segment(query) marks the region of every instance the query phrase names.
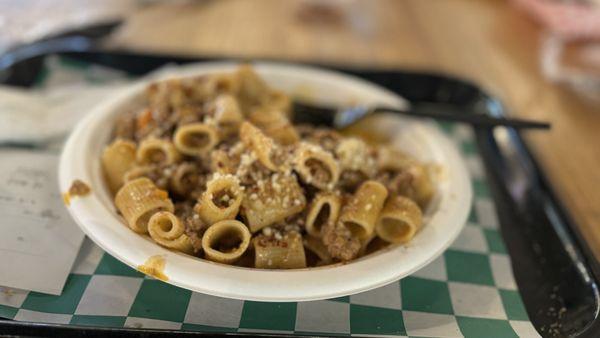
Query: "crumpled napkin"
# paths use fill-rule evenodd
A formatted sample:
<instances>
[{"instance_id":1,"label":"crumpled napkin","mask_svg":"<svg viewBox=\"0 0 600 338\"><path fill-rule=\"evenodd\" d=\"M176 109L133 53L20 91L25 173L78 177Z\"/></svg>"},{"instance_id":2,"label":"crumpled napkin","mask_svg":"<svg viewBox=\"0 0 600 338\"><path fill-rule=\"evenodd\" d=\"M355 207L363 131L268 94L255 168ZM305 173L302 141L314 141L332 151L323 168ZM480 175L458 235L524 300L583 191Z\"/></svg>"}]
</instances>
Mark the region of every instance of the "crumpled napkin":
<instances>
[{"instance_id":1,"label":"crumpled napkin","mask_svg":"<svg viewBox=\"0 0 600 338\"><path fill-rule=\"evenodd\" d=\"M72 130L79 120L92 110L98 103L111 98L118 92L129 86L135 81L141 81L154 80L175 75L182 67L171 65L166 65L136 80L129 79L124 73L100 66L95 66L82 70L75 70L63 67L54 58L45 63L50 76L40 88L26 89L0 85L0 144L19 144L52 146L53 142L60 141ZM96 81L90 81L89 77L93 77Z\"/></svg>"},{"instance_id":2,"label":"crumpled napkin","mask_svg":"<svg viewBox=\"0 0 600 338\"><path fill-rule=\"evenodd\" d=\"M114 84L99 86L68 86L39 90L28 90L0 85L0 142L23 144L40 144L52 139L58 138L67 134L84 115L96 104L123 88L124 84Z\"/></svg>"},{"instance_id":3,"label":"crumpled napkin","mask_svg":"<svg viewBox=\"0 0 600 338\"><path fill-rule=\"evenodd\" d=\"M47 1L25 0L16 1L8 0L0 0L0 52L15 46L32 42L51 35L68 30L104 22L109 22L125 18L137 11L142 3L138 0L57 0Z\"/></svg>"}]
</instances>

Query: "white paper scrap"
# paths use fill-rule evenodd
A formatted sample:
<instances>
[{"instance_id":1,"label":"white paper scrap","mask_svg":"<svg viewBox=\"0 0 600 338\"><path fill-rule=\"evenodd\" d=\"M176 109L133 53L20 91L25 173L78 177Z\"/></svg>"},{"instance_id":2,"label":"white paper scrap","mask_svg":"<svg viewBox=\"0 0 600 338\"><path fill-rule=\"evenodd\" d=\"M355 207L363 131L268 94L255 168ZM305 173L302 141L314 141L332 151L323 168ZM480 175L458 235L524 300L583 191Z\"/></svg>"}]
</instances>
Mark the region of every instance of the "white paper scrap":
<instances>
[{"instance_id":1,"label":"white paper scrap","mask_svg":"<svg viewBox=\"0 0 600 338\"><path fill-rule=\"evenodd\" d=\"M58 155L29 151L0 149L0 285L10 287L57 295L61 293L83 240L84 235L71 218L63 204L57 181Z\"/></svg>"}]
</instances>

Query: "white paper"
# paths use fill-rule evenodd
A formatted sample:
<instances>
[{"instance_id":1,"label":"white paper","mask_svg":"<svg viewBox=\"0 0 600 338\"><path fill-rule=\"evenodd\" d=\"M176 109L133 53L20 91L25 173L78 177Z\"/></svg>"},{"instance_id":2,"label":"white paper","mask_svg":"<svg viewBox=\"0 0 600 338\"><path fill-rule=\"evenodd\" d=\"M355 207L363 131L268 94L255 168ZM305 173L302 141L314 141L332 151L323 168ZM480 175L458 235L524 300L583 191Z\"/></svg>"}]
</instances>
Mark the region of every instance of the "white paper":
<instances>
[{"instance_id":1,"label":"white paper","mask_svg":"<svg viewBox=\"0 0 600 338\"><path fill-rule=\"evenodd\" d=\"M122 87L118 85L108 85L106 86L67 86L41 91L34 91L4 86L0 86L0 142L28 142L41 144L49 139L60 137L68 133L75 125L96 103L111 97Z\"/></svg>"},{"instance_id":2,"label":"white paper","mask_svg":"<svg viewBox=\"0 0 600 338\"><path fill-rule=\"evenodd\" d=\"M0 285L10 287L57 295L61 293L83 240L84 235L71 218L63 204L57 181L58 156L53 154L26 151L0 150Z\"/></svg>"},{"instance_id":3,"label":"white paper","mask_svg":"<svg viewBox=\"0 0 600 338\"><path fill-rule=\"evenodd\" d=\"M26 89L0 85L0 144L5 142L45 145L60 139L68 134L80 119L92 110L94 106L103 101L111 98L133 82L122 72L96 65L91 66L84 71L64 68L56 58L49 57L46 61L46 66L51 69L43 88ZM148 74L139 80L157 79L167 77L181 70L172 65L166 65ZM90 78L96 79L94 83L90 83Z\"/></svg>"},{"instance_id":4,"label":"white paper","mask_svg":"<svg viewBox=\"0 0 600 338\"><path fill-rule=\"evenodd\" d=\"M0 0L0 52L13 46L32 42L39 39L69 30L75 29L90 25L126 18L137 10L140 6L140 1L134 0L65 0L55 1L23 0L16 1L12 0Z\"/></svg>"}]
</instances>

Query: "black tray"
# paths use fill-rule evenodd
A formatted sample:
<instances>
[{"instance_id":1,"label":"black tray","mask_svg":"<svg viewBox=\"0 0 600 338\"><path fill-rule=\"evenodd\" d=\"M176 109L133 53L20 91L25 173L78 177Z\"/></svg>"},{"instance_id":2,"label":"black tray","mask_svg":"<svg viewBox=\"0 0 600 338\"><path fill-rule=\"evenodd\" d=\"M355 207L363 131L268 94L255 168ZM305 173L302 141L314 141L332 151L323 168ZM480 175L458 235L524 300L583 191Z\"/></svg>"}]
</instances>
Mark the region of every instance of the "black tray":
<instances>
[{"instance_id":1,"label":"black tray","mask_svg":"<svg viewBox=\"0 0 600 338\"><path fill-rule=\"evenodd\" d=\"M478 147L485 165L491 191L497 207L503 237L513 264L514 275L530 319L542 336L572 336L591 337L600 336L598 283L600 279L600 267L574 224L561 204L520 135L512 129L476 129L475 133ZM405 98L420 109L454 111L458 113L488 114L499 116L505 114L505 107L495 98L469 82L444 75L397 70L380 70L352 68L321 64L320 66L358 76L388 88ZM58 54L79 60L123 70L132 75L142 75L168 63L180 64L199 61L220 60L225 58L197 58L162 55L138 54L119 51L78 51ZM114 329L20 322L0 319L0 334L45 335L132 336L153 336L167 333L183 335L192 333L183 331L124 329ZM2 69L0 61L0 83L24 87L31 86L42 67L44 58L52 54L43 54L10 63L10 67ZM497 133L504 133L504 137L498 138Z\"/></svg>"}]
</instances>

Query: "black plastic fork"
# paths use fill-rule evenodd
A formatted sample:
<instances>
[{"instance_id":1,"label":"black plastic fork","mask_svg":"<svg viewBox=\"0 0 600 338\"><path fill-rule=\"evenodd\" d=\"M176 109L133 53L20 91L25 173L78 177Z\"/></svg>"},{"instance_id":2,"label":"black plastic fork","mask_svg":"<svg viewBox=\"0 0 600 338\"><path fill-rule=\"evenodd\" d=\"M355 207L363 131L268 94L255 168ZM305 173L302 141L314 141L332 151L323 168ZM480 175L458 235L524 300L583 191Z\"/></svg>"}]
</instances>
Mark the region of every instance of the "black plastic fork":
<instances>
[{"instance_id":1,"label":"black plastic fork","mask_svg":"<svg viewBox=\"0 0 600 338\"><path fill-rule=\"evenodd\" d=\"M547 122L543 122L514 118L497 117L480 114L466 114L453 111L457 109L449 105L445 105L436 103L413 105L406 109L401 109L382 106L359 106L337 107L311 103L298 100L294 100L292 105L294 113L294 123L308 123L314 125L323 125L333 127L337 129L342 129L355 123L369 115L379 113L392 113L421 118L432 118L438 120L467 123L475 127L484 128L491 128L499 126L509 127L517 129L551 129L551 124Z\"/></svg>"}]
</instances>

